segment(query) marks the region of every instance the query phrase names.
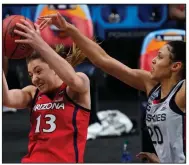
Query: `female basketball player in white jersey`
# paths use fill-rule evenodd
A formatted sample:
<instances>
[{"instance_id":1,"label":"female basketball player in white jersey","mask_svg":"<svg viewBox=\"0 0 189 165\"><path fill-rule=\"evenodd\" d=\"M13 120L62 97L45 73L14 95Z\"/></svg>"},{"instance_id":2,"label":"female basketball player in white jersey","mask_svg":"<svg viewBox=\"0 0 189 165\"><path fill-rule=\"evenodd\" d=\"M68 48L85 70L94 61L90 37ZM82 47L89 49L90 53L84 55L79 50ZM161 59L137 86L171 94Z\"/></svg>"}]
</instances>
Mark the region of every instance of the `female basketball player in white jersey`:
<instances>
[{"instance_id":1,"label":"female basketball player in white jersey","mask_svg":"<svg viewBox=\"0 0 189 165\"><path fill-rule=\"evenodd\" d=\"M150 162L173 163L180 163L185 162L185 158L184 149L185 151L184 136L185 132L183 128L186 102L185 79L185 69L186 47L185 42L179 41L174 41L167 44L162 47L155 58L153 59L151 73L144 70L136 69L131 69L115 59L111 57L97 44L83 35L72 25L65 21L65 20L58 12L57 14L40 17L41 24L40 25L41 29L52 23L67 33L87 56L94 65L125 83L139 90L146 92L148 99L146 122L152 141L156 151L157 155L148 153L139 153L138 157L142 158L146 157Z\"/></svg>"}]
</instances>

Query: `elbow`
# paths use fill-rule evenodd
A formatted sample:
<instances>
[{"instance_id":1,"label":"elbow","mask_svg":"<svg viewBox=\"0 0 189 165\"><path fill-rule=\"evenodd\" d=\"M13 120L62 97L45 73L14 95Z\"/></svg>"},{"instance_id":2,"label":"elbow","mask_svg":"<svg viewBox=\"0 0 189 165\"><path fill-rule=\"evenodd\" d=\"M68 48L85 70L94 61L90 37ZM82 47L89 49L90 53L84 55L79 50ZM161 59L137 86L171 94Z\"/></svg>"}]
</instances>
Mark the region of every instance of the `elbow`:
<instances>
[{"instance_id":1,"label":"elbow","mask_svg":"<svg viewBox=\"0 0 189 165\"><path fill-rule=\"evenodd\" d=\"M73 77L69 79L67 83L67 85L73 89L77 88L77 83L78 85L77 80L75 77Z\"/></svg>"},{"instance_id":2,"label":"elbow","mask_svg":"<svg viewBox=\"0 0 189 165\"><path fill-rule=\"evenodd\" d=\"M88 84L87 86L88 83L85 83L88 81L84 78L79 77L81 76L75 76L74 78L70 80L69 84L67 84L69 87L75 91L80 92L78 93L83 93L87 91L88 87Z\"/></svg>"},{"instance_id":3,"label":"elbow","mask_svg":"<svg viewBox=\"0 0 189 165\"><path fill-rule=\"evenodd\" d=\"M10 100L8 96L9 95L3 95L2 100L2 102L3 106L7 106L7 108L10 104Z\"/></svg>"},{"instance_id":4,"label":"elbow","mask_svg":"<svg viewBox=\"0 0 189 165\"><path fill-rule=\"evenodd\" d=\"M4 98L3 98L2 102L3 106L8 106L8 100Z\"/></svg>"}]
</instances>

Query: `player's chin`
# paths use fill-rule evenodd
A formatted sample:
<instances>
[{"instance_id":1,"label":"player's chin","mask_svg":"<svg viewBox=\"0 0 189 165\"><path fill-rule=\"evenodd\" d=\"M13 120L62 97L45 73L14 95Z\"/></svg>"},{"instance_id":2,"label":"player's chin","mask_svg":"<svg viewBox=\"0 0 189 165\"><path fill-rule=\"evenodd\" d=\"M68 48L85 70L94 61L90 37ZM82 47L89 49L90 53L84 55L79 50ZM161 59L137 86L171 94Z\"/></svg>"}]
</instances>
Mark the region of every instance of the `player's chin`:
<instances>
[{"instance_id":1,"label":"player's chin","mask_svg":"<svg viewBox=\"0 0 189 165\"><path fill-rule=\"evenodd\" d=\"M44 84L43 86L38 88L41 93L47 93L48 92L48 88L44 87L46 86Z\"/></svg>"},{"instance_id":2,"label":"player's chin","mask_svg":"<svg viewBox=\"0 0 189 165\"><path fill-rule=\"evenodd\" d=\"M151 72L150 77L152 80L158 81L158 79L157 75L153 72Z\"/></svg>"}]
</instances>

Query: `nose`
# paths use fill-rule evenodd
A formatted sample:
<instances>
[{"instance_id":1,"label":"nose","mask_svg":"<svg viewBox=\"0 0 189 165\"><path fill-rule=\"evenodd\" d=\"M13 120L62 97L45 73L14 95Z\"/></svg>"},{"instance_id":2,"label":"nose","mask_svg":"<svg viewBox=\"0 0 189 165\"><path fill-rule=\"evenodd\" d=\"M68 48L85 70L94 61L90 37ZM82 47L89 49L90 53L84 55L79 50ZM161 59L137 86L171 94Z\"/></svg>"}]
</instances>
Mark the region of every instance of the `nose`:
<instances>
[{"instance_id":1,"label":"nose","mask_svg":"<svg viewBox=\"0 0 189 165\"><path fill-rule=\"evenodd\" d=\"M155 64L156 62L156 57L152 59L152 64Z\"/></svg>"},{"instance_id":2,"label":"nose","mask_svg":"<svg viewBox=\"0 0 189 165\"><path fill-rule=\"evenodd\" d=\"M32 83L35 85L39 80L39 79L37 75L33 75L32 79Z\"/></svg>"}]
</instances>

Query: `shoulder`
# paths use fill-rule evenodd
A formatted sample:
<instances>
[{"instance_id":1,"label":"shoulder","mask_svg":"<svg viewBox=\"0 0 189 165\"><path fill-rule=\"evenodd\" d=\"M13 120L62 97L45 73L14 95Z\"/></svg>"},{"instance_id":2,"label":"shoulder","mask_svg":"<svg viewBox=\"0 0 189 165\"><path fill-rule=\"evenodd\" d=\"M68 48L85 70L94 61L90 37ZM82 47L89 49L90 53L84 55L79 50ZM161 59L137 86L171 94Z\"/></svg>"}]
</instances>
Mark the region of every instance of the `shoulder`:
<instances>
[{"instance_id":1,"label":"shoulder","mask_svg":"<svg viewBox=\"0 0 189 165\"><path fill-rule=\"evenodd\" d=\"M183 111L185 111L186 105L186 86L185 79L184 81L177 93L175 97L175 102L179 108Z\"/></svg>"},{"instance_id":2,"label":"shoulder","mask_svg":"<svg viewBox=\"0 0 189 165\"><path fill-rule=\"evenodd\" d=\"M75 73L85 81L88 81L89 83L89 78L88 77L85 73L81 72L77 72Z\"/></svg>"},{"instance_id":3,"label":"shoulder","mask_svg":"<svg viewBox=\"0 0 189 165\"><path fill-rule=\"evenodd\" d=\"M90 87L90 81L88 77L85 73L81 72L76 72L77 75L82 79L83 85L86 90L85 89L86 93Z\"/></svg>"},{"instance_id":4,"label":"shoulder","mask_svg":"<svg viewBox=\"0 0 189 165\"><path fill-rule=\"evenodd\" d=\"M83 84L81 85L82 89L81 91L83 92L78 92L77 90L73 89L68 86L67 87L67 91L70 91L76 93L74 92L79 93L83 93L81 94L88 93L90 90L90 81L87 75L81 72L76 72L76 74L80 79L79 78L78 83Z\"/></svg>"}]
</instances>

